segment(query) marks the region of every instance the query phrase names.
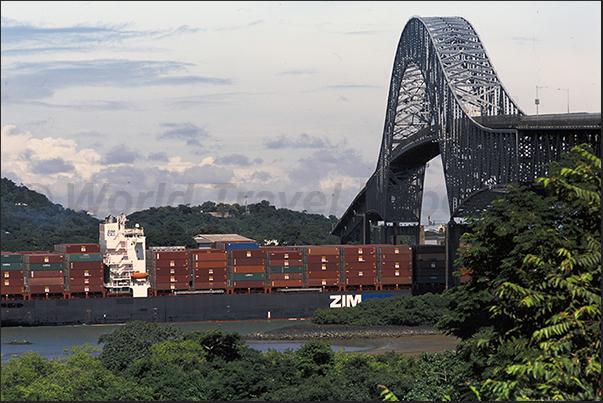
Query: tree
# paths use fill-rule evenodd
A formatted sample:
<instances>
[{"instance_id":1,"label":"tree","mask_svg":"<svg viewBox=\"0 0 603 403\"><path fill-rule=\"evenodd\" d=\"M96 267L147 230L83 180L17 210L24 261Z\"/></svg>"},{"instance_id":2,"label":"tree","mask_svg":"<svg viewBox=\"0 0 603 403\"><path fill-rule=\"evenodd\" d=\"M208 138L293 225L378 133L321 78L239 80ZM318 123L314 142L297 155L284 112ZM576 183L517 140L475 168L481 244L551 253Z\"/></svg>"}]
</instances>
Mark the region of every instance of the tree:
<instances>
[{"instance_id":1,"label":"tree","mask_svg":"<svg viewBox=\"0 0 603 403\"><path fill-rule=\"evenodd\" d=\"M471 340L470 348L481 349L494 369L479 387L480 397L491 400L537 400L541 399L584 400L600 399L601 317L601 204L601 162L587 146L575 147L560 163L549 164L549 176L538 180L538 186L511 186L505 197L493 202L491 207L479 217L470 219L467 233L463 237L469 247L460 252L463 266L470 270L471 281L448 292L452 313L444 318L438 325L447 332ZM477 323L469 318L480 318Z\"/></svg>"},{"instance_id":2,"label":"tree","mask_svg":"<svg viewBox=\"0 0 603 403\"><path fill-rule=\"evenodd\" d=\"M99 356L102 363L109 369L114 372L119 372L125 369L136 360L150 354L153 345L173 338L181 338L182 334L182 330L170 324L163 327L155 323L139 321L134 321L128 323L111 333L101 335L97 343L105 343Z\"/></svg>"}]
</instances>

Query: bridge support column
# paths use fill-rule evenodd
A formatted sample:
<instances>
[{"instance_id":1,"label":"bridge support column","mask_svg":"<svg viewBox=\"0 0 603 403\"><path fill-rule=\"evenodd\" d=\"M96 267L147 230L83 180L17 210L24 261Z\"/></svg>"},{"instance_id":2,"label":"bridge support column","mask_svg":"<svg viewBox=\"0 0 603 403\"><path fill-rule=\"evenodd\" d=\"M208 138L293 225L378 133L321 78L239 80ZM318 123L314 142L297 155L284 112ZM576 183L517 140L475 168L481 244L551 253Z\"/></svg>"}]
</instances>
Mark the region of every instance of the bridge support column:
<instances>
[{"instance_id":1,"label":"bridge support column","mask_svg":"<svg viewBox=\"0 0 603 403\"><path fill-rule=\"evenodd\" d=\"M460 269L455 263L459 256L458 250L461 244L460 239L463 234L467 231L467 226L468 225L454 222L454 219L451 219L446 228L446 289L452 288L460 285L460 278L452 274Z\"/></svg>"}]
</instances>

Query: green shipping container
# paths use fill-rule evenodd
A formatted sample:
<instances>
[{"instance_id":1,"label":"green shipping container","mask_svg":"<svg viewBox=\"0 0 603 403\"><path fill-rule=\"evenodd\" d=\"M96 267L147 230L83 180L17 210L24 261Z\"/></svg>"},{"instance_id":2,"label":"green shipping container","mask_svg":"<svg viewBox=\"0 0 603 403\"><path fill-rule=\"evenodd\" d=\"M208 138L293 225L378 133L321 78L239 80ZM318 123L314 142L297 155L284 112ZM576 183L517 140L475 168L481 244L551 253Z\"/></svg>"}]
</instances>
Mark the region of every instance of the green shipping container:
<instances>
[{"instance_id":1,"label":"green shipping container","mask_svg":"<svg viewBox=\"0 0 603 403\"><path fill-rule=\"evenodd\" d=\"M24 265L23 263L13 262L6 262L5 264L4 260L1 264L2 271L3 270L9 270L7 271L16 270L24 270Z\"/></svg>"},{"instance_id":2,"label":"green shipping container","mask_svg":"<svg viewBox=\"0 0 603 403\"><path fill-rule=\"evenodd\" d=\"M65 254L65 261L68 262L74 262L95 261L103 261L103 255L100 253L84 253L82 254Z\"/></svg>"},{"instance_id":3,"label":"green shipping container","mask_svg":"<svg viewBox=\"0 0 603 403\"><path fill-rule=\"evenodd\" d=\"M267 268L269 273L302 273L302 266L268 266Z\"/></svg>"},{"instance_id":4,"label":"green shipping container","mask_svg":"<svg viewBox=\"0 0 603 403\"><path fill-rule=\"evenodd\" d=\"M237 281L256 280L265 280L265 273L232 273L232 281Z\"/></svg>"},{"instance_id":5,"label":"green shipping container","mask_svg":"<svg viewBox=\"0 0 603 403\"><path fill-rule=\"evenodd\" d=\"M64 270L65 268L63 263L37 263L33 264L29 264L29 270L32 271L56 270Z\"/></svg>"},{"instance_id":6,"label":"green shipping container","mask_svg":"<svg viewBox=\"0 0 603 403\"><path fill-rule=\"evenodd\" d=\"M22 263L23 261L23 254L2 254L1 257L1 262L2 264L7 263Z\"/></svg>"}]
</instances>

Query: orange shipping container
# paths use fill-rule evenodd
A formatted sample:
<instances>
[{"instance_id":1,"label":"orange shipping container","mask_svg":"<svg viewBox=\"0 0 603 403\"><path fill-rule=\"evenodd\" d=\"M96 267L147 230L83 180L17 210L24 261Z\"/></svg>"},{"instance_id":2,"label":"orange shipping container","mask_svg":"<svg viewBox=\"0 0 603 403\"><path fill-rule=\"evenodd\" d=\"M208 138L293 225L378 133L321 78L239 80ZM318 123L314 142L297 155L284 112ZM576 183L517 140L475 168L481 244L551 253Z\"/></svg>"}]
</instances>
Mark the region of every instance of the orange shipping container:
<instances>
[{"instance_id":1,"label":"orange shipping container","mask_svg":"<svg viewBox=\"0 0 603 403\"><path fill-rule=\"evenodd\" d=\"M2 285L0 288L0 293L3 295L16 295L23 294L24 292L24 288L21 284L21 286L6 286Z\"/></svg>"},{"instance_id":2,"label":"orange shipping container","mask_svg":"<svg viewBox=\"0 0 603 403\"><path fill-rule=\"evenodd\" d=\"M32 294L43 294L50 293L55 294L62 293L65 291L63 285L37 285L31 286L31 284L28 288L29 293Z\"/></svg>"},{"instance_id":3,"label":"orange shipping container","mask_svg":"<svg viewBox=\"0 0 603 403\"><path fill-rule=\"evenodd\" d=\"M152 261L152 265L154 262L154 266L158 268L161 267L161 268L170 267L188 267L189 262L188 259L158 259L160 260L156 260Z\"/></svg>"},{"instance_id":4,"label":"orange shipping container","mask_svg":"<svg viewBox=\"0 0 603 403\"><path fill-rule=\"evenodd\" d=\"M376 284L376 280L375 278L367 277L353 277L349 278L346 278L346 285L372 285Z\"/></svg>"},{"instance_id":5,"label":"orange shipping container","mask_svg":"<svg viewBox=\"0 0 603 403\"><path fill-rule=\"evenodd\" d=\"M42 278L57 277L61 277L61 279L64 274L64 270L33 270L27 272L29 278Z\"/></svg>"},{"instance_id":6,"label":"orange shipping container","mask_svg":"<svg viewBox=\"0 0 603 403\"><path fill-rule=\"evenodd\" d=\"M412 284L412 276L403 276L385 277L383 276L381 280L381 284Z\"/></svg>"},{"instance_id":7,"label":"orange shipping container","mask_svg":"<svg viewBox=\"0 0 603 403\"><path fill-rule=\"evenodd\" d=\"M2 278L5 279L19 279L19 278L23 280L24 276L24 271L22 270L12 270L10 271L3 271L2 274Z\"/></svg>"},{"instance_id":8,"label":"orange shipping container","mask_svg":"<svg viewBox=\"0 0 603 403\"><path fill-rule=\"evenodd\" d=\"M159 268L155 268L155 275L158 276L182 275L188 275L189 271L188 267L163 267Z\"/></svg>"},{"instance_id":9,"label":"orange shipping container","mask_svg":"<svg viewBox=\"0 0 603 403\"><path fill-rule=\"evenodd\" d=\"M326 278L320 279L308 278L308 286L338 286L339 284L339 278Z\"/></svg>"},{"instance_id":10,"label":"orange shipping container","mask_svg":"<svg viewBox=\"0 0 603 403\"><path fill-rule=\"evenodd\" d=\"M337 265L340 261L340 256L338 255L310 255L312 256L307 256L307 260L308 264L327 263L337 263Z\"/></svg>"},{"instance_id":11,"label":"orange shipping container","mask_svg":"<svg viewBox=\"0 0 603 403\"><path fill-rule=\"evenodd\" d=\"M197 269L204 268L226 268L227 266L227 261L225 258L224 260L216 261L209 260L199 261L194 261L193 263L193 267Z\"/></svg>"},{"instance_id":12,"label":"orange shipping container","mask_svg":"<svg viewBox=\"0 0 603 403\"><path fill-rule=\"evenodd\" d=\"M412 269L382 269L381 273L382 277L395 277L408 276L412 276Z\"/></svg>"},{"instance_id":13,"label":"orange shipping container","mask_svg":"<svg viewBox=\"0 0 603 403\"><path fill-rule=\"evenodd\" d=\"M227 282L223 281L225 282L198 282L200 283L195 282L194 289L197 290L207 290L222 289L226 289L227 287Z\"/></svg>"},{"instance_id":14,"label":"orange shipping container","mask_svg":"<svg viewBox=\"0 0 603 403\"><path fill-rule=\"evenodd\" d=\"M232 271L234 273L264 273L266 268L262 265L258 265L244 266L239 265L237 266L233 266Z\"/></svg>"},{"instance_id":15,"label":"orange shipping container","mask_svg":"<svg viewBox=\"0 0 603 403\"><path fill-rule=\"evenodd\" d=\"M76 285L102 285L104 281L102 277L72 277L69 279L69 283L70 287Z\"/></svg>"},{"instance_id":16,"label":"orange shipping container","mask_svg":"<svg viewBox=\"0 0 603 403\"><path fill-rule=\"evenodd\" d=\"M303 274L301 273L271 273L269 276L270 281L275 280L302 280L303 278Z\"/></svg>"},{"instance_id":17,"label":"orange shipping container","mask_svg":"<svg viewBox=\"0 0 603 403\"><path fill-rule=\"evenodd\" d=\"M382 270L391 269L412 269L412 262L410 261L395 261L383 262L382 260L381 265Z\"/></svg>"},{"instance_id":18,"label":"orange shipping container","mask_svg":"<svg viewBox=\"0 0 603 403\"><path fill-rule=\"evenodd\" d=\"M158 274L155 279L156 284L157 283L187 283L188 285L189 279L189 275L165 275L159 276Z\"/></svg>"},{"instance_id":19,"label":"orange shipping container","mask_svg":"<svg viewBox=\"0 0 603 403\"><path fill-rule=\"evenodd\" d=\"M63 285L64 283L64 278L62 277L41 277L39 278L29 278L28 281L29 286L40 286L49 285L47 286Z\"/></svg>"},{"instance_id":20,"label":"orange shipping container","mask_svg":"<svg viewBox=\"0 0 603 403\"><path fill-rule=\"evenodd\" d=\"M339 278L340 272L339 274L339 270L326 270L324 271L308 271L307 275L308 279L329 278Z\"/></svg>"},{"instance_id":21,"label":"orange shipping container","mask_svg":"<svg viewBox=\"0 0 603 403\"><path fill-rule=\"evenodd\" d=\"M227 275L225 274L216 275L210 274L197 274L194 276L194 280L195 284L198 282L226 282L227 280Z\"/></svg>"},{"instance_id":22,"label":"orange shipping container","mask_svg":"<svg viewBox=\"0 0 603 403\"><path fill-rule=\"evenodd\" d=\"M274 287L302 287L303 285L302 280L273 280L275 281L271 281L271 286Z\"/></svg>"},{"instance_id":23,"label":"orange shipping container","mask_svg":"<svg viewBox=\"0 0 603 403\"><path fill-rule=\"evenodd\" d=\"M239 250L229 250L230 256L235 259L244 258L265 258L267 252L263 250L257 249L251 249L249 250L243 249Z\"/></svg>"},{"instance_id":24,"label":"orange shipping container","mask_svg":"<svg viewBox=\"0 0 603 403\"><path fill-rule=\"evenodd\" d=\"M247 281L233 281L233 288L261 288L265 287L265 281L261 280L249 280Z\"/></svg>"},{"instance_id":25,"label":"orange shipping container","mask_svg":"<svg viewBox=\"0 0 603 403\"><path fill-rule=\"evenodd\" d=\"M67 290L71 293L87 293L85 292L94 293L99 293L105 291L105 289L103 285L75 285L71 284L73 285L69 285L69 290Z\"/></svg>"},{"instance_id":26,"label":"orange shipping container","mask_svg":"<svg viewBox=\"0 0 603 403\"><path fill-rule=\"evenodd\" d=\"M337 270L341 269L339 263L308 263L307 266L308 271L312 271L331 270Z\"/></svg>"}]
</instances>

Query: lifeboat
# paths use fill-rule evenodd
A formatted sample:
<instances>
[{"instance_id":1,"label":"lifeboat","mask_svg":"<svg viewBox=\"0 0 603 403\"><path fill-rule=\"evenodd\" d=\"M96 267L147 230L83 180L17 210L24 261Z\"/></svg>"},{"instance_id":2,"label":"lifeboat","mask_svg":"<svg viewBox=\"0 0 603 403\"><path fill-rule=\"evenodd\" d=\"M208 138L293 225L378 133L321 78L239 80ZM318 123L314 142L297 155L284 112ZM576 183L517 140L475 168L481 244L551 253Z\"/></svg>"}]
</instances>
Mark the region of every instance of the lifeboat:
<instances>
[{"instance_id":1,"label":"lifeboat","mask_svg":"<svg viewBox=\"0 0 603 403\"><path fill-rule=\"evenodd\" d=\"M132 278L135 279L143 279L147 277L148 277L149 274L145 272L133 272L131 275Z\"/></svg>"}]
</instances>

